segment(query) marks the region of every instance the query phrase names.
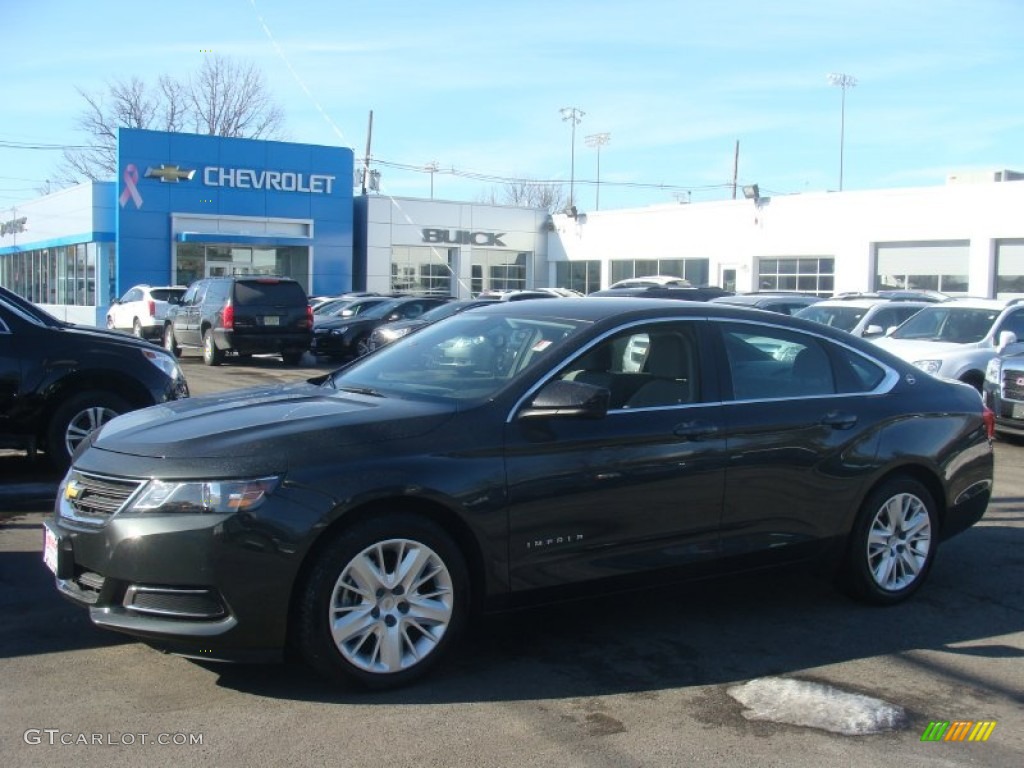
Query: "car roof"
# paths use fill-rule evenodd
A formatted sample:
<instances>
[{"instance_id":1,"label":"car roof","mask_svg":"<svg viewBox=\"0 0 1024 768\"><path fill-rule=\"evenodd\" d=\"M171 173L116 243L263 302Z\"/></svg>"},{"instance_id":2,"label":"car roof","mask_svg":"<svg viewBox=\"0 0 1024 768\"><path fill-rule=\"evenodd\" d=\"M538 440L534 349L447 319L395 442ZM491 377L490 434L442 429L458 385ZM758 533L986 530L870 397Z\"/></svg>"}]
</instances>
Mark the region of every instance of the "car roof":
<instances>
[{"instance_id":1,"label":"car roof","mask_svg":"<svg viewBox=\"0 0 1024 768\"><path fill-rule=\"evenodd\" d=\"M1012 300L987 299L983 298L963 297L955 298L936 306L940 306L947 307L951 306L990 310L1001 310L1016 303Z\"/></svg>"},{"instance_id":2,"label":"car roof","mask_svg":"<svg viewBox=\"0 0 1024 768\"><path fill-rule=\"evenodd\" d=\"M816 308L834 308L838 307L869 308L880 305L917 306L922 307L937 306L938 303L925 300L894 300L886 298L863 298L861 299L828 299L809 305Z\"/></svg>"}]
</instances>

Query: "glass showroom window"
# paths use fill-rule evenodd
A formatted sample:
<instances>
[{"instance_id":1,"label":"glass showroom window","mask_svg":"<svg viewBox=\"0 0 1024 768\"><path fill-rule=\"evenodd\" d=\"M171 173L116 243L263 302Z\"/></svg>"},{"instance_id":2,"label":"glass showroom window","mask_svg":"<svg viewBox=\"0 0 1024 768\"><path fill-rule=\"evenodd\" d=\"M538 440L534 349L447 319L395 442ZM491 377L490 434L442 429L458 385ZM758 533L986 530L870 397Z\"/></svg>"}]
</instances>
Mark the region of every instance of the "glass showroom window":
<instances>
[{"instance_id":1,"label":"glass showroom window","mask_svg":"<svg viewBox=\"0 0 1024 768\"><path fill-rule=\"evenodd\" d=\"M452 265L456 249L446 249L412 246L408 247L396 246L392 250L390 283L392 292L404 293L436 292L450 295L452 288Z\"/></svg>"},{"instance_id":2,"label":"glass showroom window","mask_svg":"<svg viewBox=\"0 0 1024 768\"><path fill-rule=\"evenodd\" d=\"M834 292L834 257L799 257L797 258L764 258L758 260L758 272L757 291L789 291L810 293L822 296L831 296Z\"/></svg>"},{"instance_id":3,"label":"glass showroom window","mask_svg":"<svg viewBox=\"0 0 1024 768\"><path fill-rule=\"evenodd\" d=\"M674 276L686 279L695 286L708 285L710 259L642 259L626 260L612 259L610 263L610 282L614 283L626 279L656 275Z\"/></svg>"},{"instance_id":4,"label":"glass showroom window","mask_svg":"<svg viewBox=\"0 0 1024 768\"><path fill-rule=\"evenodd\" d=\"M601 262L597 260L588 260L584 261L556 262L556 280L555 285L560 288L566 288L586 294L600 289L600 282Z\"/></svg>"},{"instance_id":5,"label":"glass showroom window","mask_svg":"<svg viewBox=\"0 0 1024 768\"><path fill-rule=\"evenodd\" d=\"M527 252L512 253L501 251L490 251L474 248L472 268L472 290L474 294L484 290L510 290L525 289L527 285L527 263L531 254Z\"/></svg>"},{"instance_id":6,"label":"glass showroom window","mask_svg":"<svg viewBox=\"0 0 1024 768\"><path fill-rule=\"evenodd\" d=\"M969 246L968 241L947 241L949 242L880 244L876 246L876 267L875 290L931 290L951 295L968 294L968 280Z\"/></svg>"},{"instance_id":7,"label":"glass showroom window","mask_svg":"<svg viewBox=\"0 0 1024 768\"><path fill-rule=\"evenodd\" d=\"M1008 298L1024 296L1024 240L1007 241L997 242L996 279L996 298Z\"/></svg>"}]
</instances>

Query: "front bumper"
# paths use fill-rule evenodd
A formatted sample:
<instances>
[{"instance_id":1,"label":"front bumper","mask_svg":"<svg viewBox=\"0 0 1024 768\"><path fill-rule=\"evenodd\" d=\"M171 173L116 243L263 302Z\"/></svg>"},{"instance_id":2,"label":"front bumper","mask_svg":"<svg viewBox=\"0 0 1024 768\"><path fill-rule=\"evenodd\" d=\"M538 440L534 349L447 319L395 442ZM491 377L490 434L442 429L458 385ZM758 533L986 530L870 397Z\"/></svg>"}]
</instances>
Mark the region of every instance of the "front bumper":
<instances>
[{"instance_id":1,"label":"front bumper","mask_svg":"<svg viewBox=\"0 0 1024 768\"><path fill-rule=\"evenodd\" d=\"M197 658L236 661L266 661L280 659L286 643L290 598L304 548L304 538L291 528L277 524L274 520L304 521L312 527L314 516L309 509L298 509L286 498L272 498L255 514L192 514L114 513L102 520L82 520L67 500L61 484L54 516L45 522L47 563L54 572L57 589L65 598L88 609L91 621L100 627L132 635L166 651ZM119 478L100 478L107 481L124 482Z\"/></svg>"}]
</instances>

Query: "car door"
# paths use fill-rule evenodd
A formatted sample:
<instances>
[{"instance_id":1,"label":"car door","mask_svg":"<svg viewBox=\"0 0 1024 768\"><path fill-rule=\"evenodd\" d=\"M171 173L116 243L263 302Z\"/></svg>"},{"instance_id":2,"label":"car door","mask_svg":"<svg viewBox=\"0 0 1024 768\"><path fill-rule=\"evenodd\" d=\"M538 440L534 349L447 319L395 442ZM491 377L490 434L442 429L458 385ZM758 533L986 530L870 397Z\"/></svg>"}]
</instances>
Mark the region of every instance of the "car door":
<instances>
[{"instance_id":1,"label":"car door","mask_svg":"<svg viewBox=\"0 0 1024 768\"><path fill-rule=\"evenodd\" d=\"M717 397L714 371L704 343L704 320L695 319L634 325L603 337L551 377L596 385L610 391L609 413L601 419L555 418L540 420L510 418L506 434L506 464L509 495L510 584L515 591L680 566L692 566L716 558L724 479L724 440L718 429L722 407Z\"/></svg>"},{"instance_id":2,"label":"car door","mask_svg":"<svg viewBox=\"0 0 1024 768\"><path fill-rule=\"evenodd\" d=\"M199 334L199 320L201 312L202 303L209 285L208 281L203 280L192 285L187 291L182 304L175 316L175 334L178 338L180 343L191 346L198 346L202 343Z\"/></svg>"},{"instance_id":3,"label":"car door","mask_svg":"<svg viewBox=\"0 0 1024 768\"><path fill-rule=\"evenodd\" d=\"M18 402L18 396L21 388L22 374L22 355L18 345L18 339L16 335L17 325L15 319L0 306L0 436L11 433L11 421L13 410Z\"/></svg>"},{"instance_id":4,"label":"car door","mask_svg":"<svg viewBox=\"0 0 1024 768\"><path fill-rule=\"evenodd\" d=\"M714 324L721 336L719 369L723 372L725 397L723 431L730 462L726 471L722 526L722 547L724 556L750 556L767 561L796 559L809 553L826 538L840 534L862 492L866 474L872 470L877 440L877 396L892 383L896 374L846 346L816 335L768 325L724 320Z\"/></svg>"},{"instance_id":5,"label":"car door","mask_svg":"<svg viewBox=\"0 0 1024 768\"><path fill-rule=\"evenodd\" d=\"M123 295L118 302L111 307L110 313L112 317L112 324L114 328L121 330L131 328L135 310L135 306L134 302L138 302L141 298L142 294L141 290L137 288L132 288Z\"/></svg>"}]
</instances>

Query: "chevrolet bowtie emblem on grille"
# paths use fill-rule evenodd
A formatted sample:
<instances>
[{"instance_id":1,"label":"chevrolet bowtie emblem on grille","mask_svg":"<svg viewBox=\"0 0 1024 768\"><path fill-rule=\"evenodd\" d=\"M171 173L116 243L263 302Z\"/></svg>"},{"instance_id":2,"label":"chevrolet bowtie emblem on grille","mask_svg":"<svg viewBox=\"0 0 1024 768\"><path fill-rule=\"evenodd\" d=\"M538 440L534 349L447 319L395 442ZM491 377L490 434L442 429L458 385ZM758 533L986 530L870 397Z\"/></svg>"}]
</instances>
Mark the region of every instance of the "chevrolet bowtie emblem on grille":
<instances>
[{"instance_id":1,"label":"chevrolet bowtie emblem on grille","mask_svg":"<svg viewBox=\"0 0 1024 768\"><path fill-rule=\"evenodd\" d=\"M156 168L148 167L144 175L145 178L157 178L163 183L177 183L181 181L191 181L195 174L195 169L183 169L179 166L162 164Z\"/></svg>"}]
</instances>

